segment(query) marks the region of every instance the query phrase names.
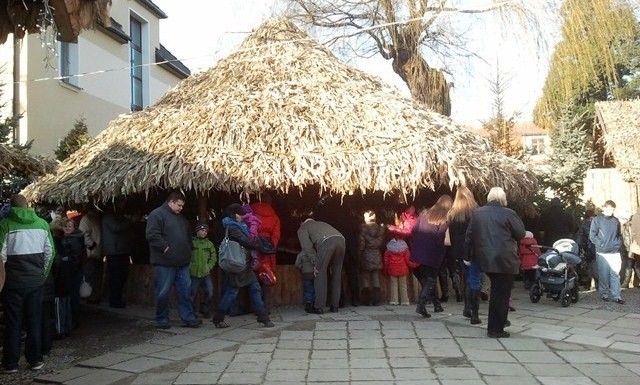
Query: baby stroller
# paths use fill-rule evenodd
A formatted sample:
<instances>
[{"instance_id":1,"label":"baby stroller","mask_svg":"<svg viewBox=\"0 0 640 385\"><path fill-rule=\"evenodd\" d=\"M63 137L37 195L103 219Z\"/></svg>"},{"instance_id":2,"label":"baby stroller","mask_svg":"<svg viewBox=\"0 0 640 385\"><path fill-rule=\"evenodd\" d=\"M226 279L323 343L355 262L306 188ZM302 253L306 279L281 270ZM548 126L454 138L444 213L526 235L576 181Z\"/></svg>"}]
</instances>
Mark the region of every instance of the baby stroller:
<instances>
[{"instance_id":1,"label":"baby stroller","mask_svg":"<svg viewBox=\"0 0 640 385\"><path fill-rule=\"evenodd\" d=\"M582 261L578 253L578 246L576 242L570 239L560 239L553 244L553 247L541 246L535 246L547 251L539 256L535 280L530 289L530 299L532 303L537 303L543 294L547 294L547 297L560 302L563 307L567 307L572 303L577 303L579 298L578 278L577 267Z\"/></svg>"}]
</instances>

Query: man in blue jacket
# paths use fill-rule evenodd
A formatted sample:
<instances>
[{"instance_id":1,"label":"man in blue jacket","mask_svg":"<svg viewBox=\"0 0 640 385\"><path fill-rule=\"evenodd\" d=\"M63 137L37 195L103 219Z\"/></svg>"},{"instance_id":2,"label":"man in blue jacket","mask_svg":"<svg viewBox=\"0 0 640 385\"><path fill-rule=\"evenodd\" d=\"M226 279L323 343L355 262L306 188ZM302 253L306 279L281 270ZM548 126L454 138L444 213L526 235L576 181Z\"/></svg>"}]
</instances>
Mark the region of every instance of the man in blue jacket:
<instances>
[{"instance_id":1,"label":"man in blue jacket","mask_svg":"<svg viewBox=\"0 0 640 385\"><path fill-rule=\"evenodd\" d=\"M26 324L27 338L25 344L25 357L33 371L43 368L41 310L44 281L49 273L54 254L53 239L47 222L37 216L33 209L29 209L26 198L18 194L13 196L10 203L11 207L8 217L0 222L0 257L6 271L6 280L2 295L5 317L5 323L2 367L3 373L16 373L20 354L20 338L23 320Z\"/></svg>"},{"instance_id":2,"label":"man in blue jacket","mask_svg":"<svg viewBox=\"0 0 640 385\"><path fill-rule=\"evenodd\" d=\"M192 250L192 241L189 223L181 213L186 201L184 195L174 190L169 195L165 203L151 212L148 217L146 228L146 238L150 247L150 262L154 266L155 280L156 312L156 324L159 329L170 329L168 301L171 287L175 286L178 299L178 312L184 327L198 327L203 322L196 317L190 298L191 282L189 268Z\"/></svg>"},{"instance_id":3,"label":"man in blue jacket","mask_svg":"<svg viewBox=\"0 0 640 385\"><path fill-rule=\"evenodd\" d=\"M608 301L610 297L615 303L624 304L624 300L621 299L620 278L619 274L622 262L620 251L622 244L621 229L621 225L618 219L613 215L616 205L613 201L607 200L604 205L601 213L592 220L589 237L595 246L598 271L598 289L600 297L604 301ZM608 296L611 291L611 297Z\"/></svg>"}]
</instances>

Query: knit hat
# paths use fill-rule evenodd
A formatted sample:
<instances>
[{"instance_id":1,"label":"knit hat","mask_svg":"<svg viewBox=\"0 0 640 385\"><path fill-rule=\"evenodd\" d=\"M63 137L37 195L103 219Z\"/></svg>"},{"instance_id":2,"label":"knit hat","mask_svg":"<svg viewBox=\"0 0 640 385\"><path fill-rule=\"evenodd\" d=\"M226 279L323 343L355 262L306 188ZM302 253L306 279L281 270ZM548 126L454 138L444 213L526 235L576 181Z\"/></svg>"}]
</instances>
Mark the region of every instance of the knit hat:
<instances>
[{"instance_id":1,"label":"knit hat","mask_svg":"<svg viewBox=\"0 0 640 385\"><path fill-rule=\"evenodd\" d=\"M204 230L208 230L209 228L208 224L206 223L197 223L195 227L195 231L197 232L204 229Z\"/></svg>"},{"instance_id":2,"label":"knit hat","mask_svg":"<svg viewBox=\"0 0 640 385\"><path fill-rule=\"evenodd\" d=\"M529 231L526 231L525 234L525 238L534 238L533 233Z\"/></svg>"},{"instance_id":3,"label":"knit hat","mask_svg":"<svg viewBox=\"0 0 640 385\"><path fill-rule=\"evenodd\" d=\"M242 216L246 215L247 214L244 210L241 204L235 203L233 203L226 208L225 212L227 216L233 219L235 214Z\"/></svg>"}]
</instances>

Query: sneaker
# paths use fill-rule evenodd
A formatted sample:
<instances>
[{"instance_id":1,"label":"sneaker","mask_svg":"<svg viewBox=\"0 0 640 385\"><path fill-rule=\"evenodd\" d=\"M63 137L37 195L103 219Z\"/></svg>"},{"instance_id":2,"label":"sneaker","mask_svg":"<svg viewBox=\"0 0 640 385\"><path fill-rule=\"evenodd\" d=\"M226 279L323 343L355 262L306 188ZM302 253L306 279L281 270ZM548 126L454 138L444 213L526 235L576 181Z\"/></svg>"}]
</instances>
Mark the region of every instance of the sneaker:
<instances>
[{"instance_id":1,"label":"sneaker","mask_svg":"<svg viewBox=\"0 0 640 385\"><path fill-rule=\"evenodd\" d=\"M18 372L18 368L7 368L3 367L2 369L2 373L7 374L11 374L16 373Z\"/></svg>"},{"instance_id":2,"label":"sneaker","mask_svg":"<svg viewBox=\"0 0 640 385\"><path fill-rule=\"evenodd\" d=\"M402 301L401 306L408 306L411 304L408 302L403 302Z\"/></svg>"},{"instance_id":3,"label":"sneaker","mask_svg":"<svg viewBox=\"0 0 640 385\"><path fill-rule=\"evenodd\" d=\"M273 322L269 321L262 321L259 323L262 323L264 328L270 328L275 326Z\"/></svg>"},{"instance_id":4,"label":"sneaker","mask_svg":"<svg viewBox=\"0 0 640 385\"><path fill-rule=\"evenodd\" d=\"M392 301L388 303L390 304L388 305L395 306L399 305L400 304L396 301Z\"/></svg>"},{"instance_id":5,"label":"sneaker","mask_svg":"<svg viewBox=\"0 0 640 385\"><path fill-rule=\"evenodd\" d=\"M167 323L166 324L162 323L163 324L157 324L156 327L157 329L166 330L171 328L171 325Z\"/></svg>"},{"instance_id":6,"label":"sneaker","mask_svg":"<svg viewBox=\"0 0 640 385\"><path fill-rule=\"evenodd\" d=\"M614 301L614 302L618 304L623 304L626 302L622 299L620 298Z\"/></svg>"},{"instance_id":7,"label":"sneaker","mask_svg":"<svg viewBox=\"0 0 640 385\"><path fill-rule=\"evenodd\" d=\"M609 300L609 298L607 297L601 297L601 300L605 302L608 302Z\"/></svg>"},{"instance_id":8,"label":"sneaker","mask_svg":"<svg viewBox=\"0 0 640 385\"><path fill-rule=\"evenodd\" d=\"M44 362L40 361L41 362L38 362L31 364L30 369L36 371L42 369L44 365Z\"/></svg>"}]
</instances>

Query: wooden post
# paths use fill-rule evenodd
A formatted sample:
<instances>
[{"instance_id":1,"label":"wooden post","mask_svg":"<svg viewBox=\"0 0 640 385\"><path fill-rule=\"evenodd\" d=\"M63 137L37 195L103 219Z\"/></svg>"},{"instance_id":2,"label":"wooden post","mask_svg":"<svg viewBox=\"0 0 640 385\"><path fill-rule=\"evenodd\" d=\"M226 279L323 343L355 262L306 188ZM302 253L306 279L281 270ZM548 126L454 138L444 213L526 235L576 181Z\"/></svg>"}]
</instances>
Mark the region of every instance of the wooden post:
<instances>
[{"instance_id":1,"label":"wooden post","mask_svg":"<svg viewBox=\"0 0 640 385\"><path fill-rule=\"evenodd\" d=\"M208 206L208 202L207 198L204 194L198 193L197 194L197 211L198 221L207 222L208 222L209 217Z\"/></svg>"}]
</instances>

